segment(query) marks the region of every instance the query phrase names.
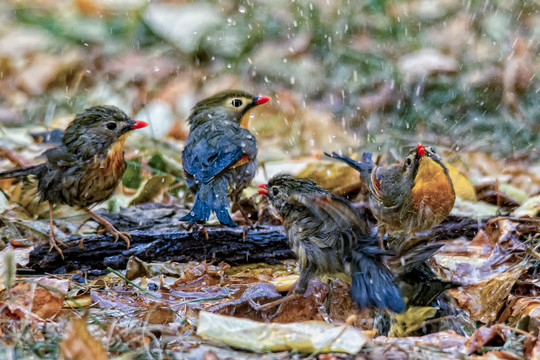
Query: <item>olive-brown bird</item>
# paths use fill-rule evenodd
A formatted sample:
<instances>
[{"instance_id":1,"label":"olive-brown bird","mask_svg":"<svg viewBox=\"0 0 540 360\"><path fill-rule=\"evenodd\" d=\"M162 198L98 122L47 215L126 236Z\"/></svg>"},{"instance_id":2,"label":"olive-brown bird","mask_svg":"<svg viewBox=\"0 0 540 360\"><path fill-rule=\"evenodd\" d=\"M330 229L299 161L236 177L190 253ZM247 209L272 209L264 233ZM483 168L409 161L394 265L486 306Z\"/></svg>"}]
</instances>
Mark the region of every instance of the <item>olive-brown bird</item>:
<instances>
[{"instance_id":1,"label":"olive-brown bird","mask_svg":"<svg viewBox=\"0 0 540 360\"><path fill-rule=\"evenodd\" d=\"M63 258L62 250L57 245L63 243L55 238L54 232L52 212L54 204L62 204L84 209L105 227L99 233L107 232L114 236L117 241L119 237L126 241L128 248L130 243L128 233L118 231L111 223L94 213L90 208L108 199L114 192L121 179L126 167L123 150L127 135L133 130L148 126L146 122L132 120L121 110L114 106L97 106L89 108L78 114L66 129L60 146L46 150L42 155L46 158L46 162L33 166L0 172L0 178L11 178L25 176L33 176L38 180L37 191L40 201L48 201L50 217L50 250L56 249Z\"/></svg>"},{"instance_id":2,"label":"olive-brown bird","mask_svg":"<svg viewBox=\"0 0 540 360\"><path fill-rule=\"evenodd\" d=\"M243 117L254 107L268 102L271 98L264 96L254 96L246 92L237 90L229 90L217 94L201 101L195 105L187 121L190 126L190 132L182 154L182 162L186 181L189 188L196 194L193 206L189 213L180 220L192 223L205 222L214 212L221 224L233 227L237 225L232 219L228 211L229 207L228 195L230 195L233 204L237 203L243 190L250 184L256 172L257 166L257 143L254 135L241 125Z\"/></svg>"},{"instance_id":3,"label":"olive-brown bird","mask_svg":"<svg viewBox=\"0 0 540 360\"><path fill-rule=\"evenodd\" d=\"M359 307L387 308L395 312L404 311L404 303L391 271L386 266L383 259L387 253L379 248L377 238L369 234L365 217L346 200L323 189L311 180L298 178L288 175L277 175L270 179L267 185L261 185L260 193L267 194L282 219L290 246L297 256L300 269L300 276L295 289L295 293L304 293L311 278L316 275L325 277L347 272L352 278L352 297Z\"/></svg>"},{"instance_id":4,"label":"olive-brown bird","mask_svg":"<svg viewBox=\"0 0 540 360\"><path fill-rule=\"evenodd\" d=\"M381 239L387 231L404 231L409 234L430 229L439 224L448 216L453 207L455 200L455 194L452 182L447 168L433 148L428 148L418 143L416 148L411 149L403 164L399 164L388 166L377 166L373 163L370 153L364 153L361 161L356 161L344 156L335 153L325 155L342 161L360 172L360 179L370 190L369 203L374 216L378 220L379 232Z\"/></svg>"}]
</instances>

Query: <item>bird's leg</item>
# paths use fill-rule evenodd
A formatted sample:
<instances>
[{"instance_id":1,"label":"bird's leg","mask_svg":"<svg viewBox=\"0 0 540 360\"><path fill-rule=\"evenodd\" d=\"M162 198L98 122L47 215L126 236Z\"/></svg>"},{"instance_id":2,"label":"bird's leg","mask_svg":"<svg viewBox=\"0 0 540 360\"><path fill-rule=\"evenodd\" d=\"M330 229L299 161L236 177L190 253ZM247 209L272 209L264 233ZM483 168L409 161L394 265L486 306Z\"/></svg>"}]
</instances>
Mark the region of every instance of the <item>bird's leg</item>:
<instances>
[{"instance_id":1,"label":"bird's leg","mask_svg":"<svg viewBox=\"0 0 540 360\"><path fill-rule=\"evenodd\" d=\"M90 214L94 219L101 223L104 228L98 231L98 234L104 234L102 233L107 232L115 238L115 243L120 238L126 242L128 248L129 248L131 235L129 233L125 232L118 231L110 222L96 214L96 213L87 208L83 209Z\"/></svg>"},{"instance_id":2,"label":"bird's leg","mask_svg":"<svg viewBox=\"0 0 540 360\"><path fill-rule=\"evenodd\" d=\"M49 201L49 208L50 226L49 239L50 247L49 252L54 248L60 255L64 261L64 256L62 251L61 250L58 246L58 244L63 245L61 246L67 247L67 245L61 241L56 239L54 232L53 215L53 207L51 203Z\"/></svg>"},{"instance_id":3,"label":"bird's leg","mask_svg":"<svg viewBox=\"0 0 540 360\"><path fill-rule=\"evenodd\" d=\"M383 250L385 250L384 237L386 233L386 231L385 227L380 225L378 228L378 232L380 244L380 248Z\"/></svg>"},{"instance_id":4,"label":"bird's leg","mask_svg":"<svg viewBox=\"0 0 540 360\"><path fill-rule=\"evenodd\" d=\"M315 271L312 267L308 265L306 268L302 269L301 270L298 280L294 287L294 292L298 294L304 294L307 289L309 282L315 273Z\"/></svg>"},{"instance_id":5,"label":"bird's leg","mask_svg":"<svg viewBox=\"0 0 540 360\"><path fill-rule=\"evenodd\" d=\"M242 238L243 242L245 242L245 238L248 231L256 228L258 222L253 223L242 207L240 203L240 200L239 196L233 198L233 208L236 207L240 211L242 215L245 220L246 224L243 228L242 234Z\"/></svg>"}]
</instances>

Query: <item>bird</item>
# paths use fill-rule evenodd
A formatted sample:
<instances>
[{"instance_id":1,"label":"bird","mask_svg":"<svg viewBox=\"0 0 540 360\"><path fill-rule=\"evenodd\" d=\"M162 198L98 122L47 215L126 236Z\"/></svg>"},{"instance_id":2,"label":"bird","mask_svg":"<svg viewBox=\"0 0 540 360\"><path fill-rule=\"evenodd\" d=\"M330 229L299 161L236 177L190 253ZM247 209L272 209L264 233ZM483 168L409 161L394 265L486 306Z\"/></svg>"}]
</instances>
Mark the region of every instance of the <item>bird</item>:
<instances>
[{"instance_id":1,"label":"bird","mask_svg":"<svg viewBox=\"0 0 540 360\"><path fill-rule=\"evenodd\" d=\"M316 276L325 278L347 272L352 278L351 294L356 304L362 308L383 308L399 313L403 311L405 307L400 291L394 280L394 276L384 262L386 252L379 248L377 237L370 234L364 215L345 199L327 191L311 180L296 177L286 174L278 174L271 178L267 184L259 185L259 193L267 195L283 221L283 224L290 247L297 256L300 274L294 290L298 294L305 293L309 280Z\"/></svg>"},{"instance_id":2,"label":"bird","mask_svg":"<svg viewBox=\"0 0 540 360\"><path fill-rule=\"evenodd\" d=\"M251 182L256 173L257 165L257 142L255 136L248 130L242 126L242 119L253 108L269 101L271 97L263 96L254 96L244 91L238 90L227 90L200 101L194 106L187 121L191 128L182 153L182 163L186 182L191 191L195 193L194 203L189 213L179 220L192 224L206 222L214 212L220 223L227 226L236 227L236 222L232 220L228 210L230 206L228 199L229 194L233 204L237 204L243 191ZM239 208L247 222L250 223L248 218L240 206Z\"/></svg>"},{"instance_id":3,"label":"bird","mask_svg":"<svg viewBox=\"0 0 540 360\"><path fill-rule=\"evenodd\" d=\"M130 234L119 231L109 222L92 211L92 207L108 199L113 194L119 183L126 168L126 163L124 159L124 144L129 133L133 130L146 127L149 123L131 119L125 112L114 106L103 105L88 108L76 115L63 134L61 144L56 147L46 150L41 156L47 160L37 165L0 172L0 179L32 176L37 180L37 194L40 202L48 201L49 206L50 230L49 235L50 251L54 248L64 258L63 254L58 245L67 246L55 237L53 219L53 205L60 204L83 209L104 226L98 233L107 232L114 236L116 241L120 238L124 240L129 248L130 242Z\"/></svg>"},{"instance_id":4,"label":"bird","mask_svg":"<svg viewBox=\"0 0 540 360\"><path fill-rule=\"evenodd\" d=\"M364 153L360 161L356 161L346 156L341 155L335 152L331 154L325 153L326 156L342 161L356 170L360 173L360 180L369 188L369 202L371 210L378 223L378 230L382 245L382 239L387 232L403 231L408 235L413 235L417 232L428 230L441 223L449 214L453 207L456 197L453 184L446 166L433 147L426 147L419 143L416 147L411 148L403 164L398 164L387 166L378 166L373 162L371 153ZM409 245L405 241L397 245L398 253Z\"/></svg>"}]
</instances>

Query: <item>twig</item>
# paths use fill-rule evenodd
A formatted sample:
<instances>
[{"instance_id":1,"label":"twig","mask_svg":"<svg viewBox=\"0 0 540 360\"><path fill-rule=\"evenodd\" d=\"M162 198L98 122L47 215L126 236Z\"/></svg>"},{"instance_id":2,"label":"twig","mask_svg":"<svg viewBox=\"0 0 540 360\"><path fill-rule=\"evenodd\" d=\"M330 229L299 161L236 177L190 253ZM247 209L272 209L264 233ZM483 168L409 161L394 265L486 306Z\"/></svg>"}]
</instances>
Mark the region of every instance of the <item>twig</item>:
<instances>
[{"instance_id":1,"label":"twig","mask_svg":"<svg viewBox=\"0 0 540 360\"><path fill-rule=\"evenodd\" d=\"M512 331L519 334L530 337L531 338L535 339L537 338L533 335L523 330L516 328L514 328L505 324L500 323L495 325L496 327Z\"/></svg>"}]
</instances>

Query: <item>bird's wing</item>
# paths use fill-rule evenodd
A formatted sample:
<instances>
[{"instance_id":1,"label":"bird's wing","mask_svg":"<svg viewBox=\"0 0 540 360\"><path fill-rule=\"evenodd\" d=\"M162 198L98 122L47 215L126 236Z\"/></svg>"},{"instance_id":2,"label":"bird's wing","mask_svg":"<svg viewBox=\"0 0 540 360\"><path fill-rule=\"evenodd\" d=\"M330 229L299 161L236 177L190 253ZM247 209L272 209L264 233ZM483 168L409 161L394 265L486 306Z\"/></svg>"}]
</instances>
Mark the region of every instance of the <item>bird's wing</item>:
<instances>
[{"instance_id":1,"label":"bird's wing","mask_svg":"<svg viewBox=\"0 0 540 360\"><path fill-rule=\"evenodd\" d=\"M380 174L379 167L375 167L371 172L371 175L369 183L368 182L368 187L371 193L376 200L380 202L382 201L381 192L380 194L381 182L382 178Z\"/></svg>"},{"instance_id":2,"label":"bird's wing","mask_svg":"<svg viewBox=\"0 0 540 360\"><path fill-rule=\"evenodd\" d=\"M348 201L330 193L310 195L297 193L299 194L294 194L289 197L289 202L293 204L298 204L302 205L308 209L323 222L324 226L328 226L329 233L338 231L343 234L352 232L358 236L367 233L367 222L361 217L359 213ZM338 237L334 236L321 239L325 242L327 246L333 246Z\"/></svg>"},{"instance_id":3,"label":"bird's wing","mask_svg":"<svg viewBox=\"0 0 540 360\"><path fill-rule=\"evenodd\" d=\"M59 168L70 166L80 161L78 157L67 149L64 145L62 145L57 147L49 149L43 152L41 156L45 156L47 159L49 164Z\"/></svg>"},{"instance_id":4,"label":"bird's wing","mask_svg":"<svg viewBox=\"0 0 540 360\"><path fill-rule=\"evenodd\" d=\"M232 168L240 166L249 162L255 158L257 153L257 149L255 137L245 129L232 124L225 126L218 124L212 127L197 127L190 135L188 141L182 155L183 166L185 171L193 176L198 183L206 183L226 170Z\"/></svg>"}]
</instances>

